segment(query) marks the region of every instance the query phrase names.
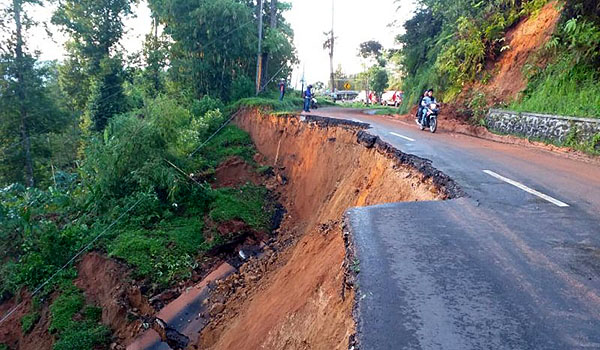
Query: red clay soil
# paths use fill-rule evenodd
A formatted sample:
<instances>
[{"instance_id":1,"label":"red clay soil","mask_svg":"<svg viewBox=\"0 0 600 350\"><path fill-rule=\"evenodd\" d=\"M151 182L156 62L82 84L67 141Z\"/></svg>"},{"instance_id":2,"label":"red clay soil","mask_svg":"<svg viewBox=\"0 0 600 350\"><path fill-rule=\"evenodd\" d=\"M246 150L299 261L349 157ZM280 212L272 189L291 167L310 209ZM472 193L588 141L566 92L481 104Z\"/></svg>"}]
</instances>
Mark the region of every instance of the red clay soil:
<instances>
[{"instance_id":1,"label":"red clay soil","mask_svg":"<svg viewBox=\"0 0 600 350\"><path fill-rule=\"evenodd\" d=\"M506 101L513 100L526 86L527 82L523 75L522 70L530 57L547 43L553 33L560 18L560 10L561 6L558 1L549 1L540 11L536 16L531 16L521 21L513 28L508 31L506 35L506 43L510 48L502 53L491 72L492 78L490 82L482 88L488 94L493 101Z\"/></svg>"},{"instance_id":2,"label":"red clay soil","mask_svg":"<svg viewBox=\"0 0 600 350\"><path fill-rule=\"evenodd\" d=\"M261 183L261 179L251 165L239 157L231 157L218 166L215 173L216 180L215 187L238 187L250 183L257 185Z\"/></svg>"},{"instance_id":3,"label":"red clay soil","mask_svg":"<svg viewBox=\"0 0 600 350\"><path fill-rule=\"evenodd\" d=\"M48 304L43 305L39 311L40 319L31 331L27 334L23 334L21 326L21 319L26 315L32 311L32 297L27 293L23 291L18 299L14 298L0 305L0 315L5 315L23 300L23 304L4 322L0 328L0 344L6 344L10 349L29 350L52 349L53 338L48 332L48 328L50 324L50 316ZM54 296L49 299L53 300Z\"/></svg>"},{"instance_id":4,"label":"red clay soil","mask_svg":"<svg viewBox=\"0 0 600 350\"><path fill-rule=\"evenodd\" d=\"M282 200L288 210L282 229L300 232L299 241L276 259L280 261L264 273L259 282L238 290L225 304L225 309L203 332L197 348L204 349L348 349L349 337L355 332L352 316L353 292L344 290L344 267L345 248L338 222L349 207L399 201L430 200L442 198L435 187L410 169L400 166L373 148L369 149L357 143L357 129L350 127L326 127L301 122L297 117L271 116L249 111L237 118L237 125L249 132L257 148L276 169L283 171L290 180L283 191Z\"/></svg>"},{"instance_id":5,"label":"red clay soil","mask_svg":"<svg viewBox=\"0 0 600 350\"><path fill-rule=\"evenodd\" d=\"M127 268L119 263L100 254L94 252L86 255L78 266L78 277L74 283L83 290L87 303L102 307L102 323L110 327L116 337L116 343L128 343L139 331L142 323L139 319L133 322L128 322L128 313L132 313L132 316L149 316L154 314L154 310L142 295L138 287L132 284L128 274Z\"/></svg>"}]
</instances>

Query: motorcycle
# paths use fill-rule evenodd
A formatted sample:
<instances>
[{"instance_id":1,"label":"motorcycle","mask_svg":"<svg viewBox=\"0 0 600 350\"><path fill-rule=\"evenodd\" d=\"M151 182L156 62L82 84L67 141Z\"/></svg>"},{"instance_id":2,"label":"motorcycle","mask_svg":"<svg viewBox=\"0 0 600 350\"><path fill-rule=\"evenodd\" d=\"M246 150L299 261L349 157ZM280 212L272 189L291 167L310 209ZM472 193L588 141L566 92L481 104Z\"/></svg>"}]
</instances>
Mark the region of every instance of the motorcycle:
<instances>
[{"instance_id":1,"label":"motorcycle","mask_svg":"<svg viewBox=\"0 0 600 350\"><path fill-rule=\"evenodd\" d=\"M437 129L437 121L439 112L439 108L438 104L434 103L432 103L426 110L426 114L424 118L423 123L418 123L420 127L420 130L423 130L428 127L431 133L435 133Z\"/></svg>"},{"instance_id":2,"label":"motorcycle","mask_svg":"<svg viewBox=\"0 0 600 350\"><path fill-rule=\"evenodd\" d=\"M318 100L316 98L312 97L311 100L311 109L318 109L319 107Z\"/></svg>"}]
</instances>

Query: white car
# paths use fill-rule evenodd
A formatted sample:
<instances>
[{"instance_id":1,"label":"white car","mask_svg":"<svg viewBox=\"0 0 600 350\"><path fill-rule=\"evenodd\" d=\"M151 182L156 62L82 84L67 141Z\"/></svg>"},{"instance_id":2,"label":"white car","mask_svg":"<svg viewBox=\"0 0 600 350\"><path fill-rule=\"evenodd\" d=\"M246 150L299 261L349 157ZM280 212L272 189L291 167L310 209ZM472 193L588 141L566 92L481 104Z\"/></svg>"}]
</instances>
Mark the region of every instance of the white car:
<instances>
[{"instance_id":1,"label":"white car","mask_svg":"<svg viewBox=\"0 0 600 350\"><path fill-rule=\"evenodd\" d=\"M402 105L403 92L401 91L386 91L382 96L381 100L381 104L385 106L392 106L399 107L401 103Z\"/></svg>"},{"instance_id":2,"label":"white car","mask_svg":"<svg viewBox=\"0 0 600 350\"><path fill-rule=\"evenodd\" d=\"M364 91L360 91L358 95L354 98L353 102L368 103L368 100L366 91L362 90ZM370 103L373 104L377 103L377 98L373 92L371 92L369 93Z\"/></svg>"}]
</instances>

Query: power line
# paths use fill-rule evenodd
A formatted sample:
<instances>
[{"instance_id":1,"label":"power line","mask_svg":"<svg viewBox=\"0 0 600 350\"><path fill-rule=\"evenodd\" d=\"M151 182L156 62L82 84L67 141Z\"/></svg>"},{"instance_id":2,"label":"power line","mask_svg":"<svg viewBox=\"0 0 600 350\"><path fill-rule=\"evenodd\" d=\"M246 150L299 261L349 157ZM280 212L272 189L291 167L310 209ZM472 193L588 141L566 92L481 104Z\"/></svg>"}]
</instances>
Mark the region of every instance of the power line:
<instances>
[{"instance_id":1,"label":"power line","mask_svg":"<svg viewBox=\"0 0 600 350\"><path fill-rule=\"evenodd\" d=\"M199 146L192 152L188 155L188 158L190 158L196 153L213 138L227 125L236 117L239 112L239 111L235 113L220 127L203 143Z\"/></svg>"},{"instance_id":2,"label":"power line","mask_svg":"<svg viewBox=\"0 0 600 350\"><path fill-rule=\"evenodd\" d=\"M254 20L251 20L247 22L217 38L213 40L206 44L200 46L203 48L203 49L213 44L230 35L248 25L254 22Z\"/></svg>"},{"instance_id":3,"label":"power line","mask_svg":"<svg viewBox=\"0 0 600 350\"><path fill-rule=\"evenodd\" d=\"M101 237L126 215L138 205L144 198L142 196L136 203L131 206L124 212L115 220L104 230L85 246L80 250L68 261L60 268L49 278L40 285L33 291L32 296L34 296L44 287L51 281L61 272L65 270L70 264L88 249ZM24 301L23 301L14 307L0 320L0 325L11 316L18 308L24 304Z\"/></svg>"},{"instance_id":4,"label":"power line","mask_svg":"<svg viewBox=\"0 0 600 350\"><path fill-rule=\"evenodd\" d=\"M33 291L32 296L34 296L44 287L56 277L59 273L63 271L76 259L84 253L88 249L126 215L138 205L144 198L142 197L131 206L124 212L105 229L80 250L49 278L40 285ZM194 151L188 156L191 157L199 150L210 141L227 125L238 115L239 111L235 113L220 127L204 142ZM23 301L14 307L0 320L0 325L4 322L20 307L25 303ZM172 163L165 159L165 161L178 170L183 173L184 172ZM186 174L189 177L196 183L201 186L196 180Z\"/></svg>"}]
</instances>

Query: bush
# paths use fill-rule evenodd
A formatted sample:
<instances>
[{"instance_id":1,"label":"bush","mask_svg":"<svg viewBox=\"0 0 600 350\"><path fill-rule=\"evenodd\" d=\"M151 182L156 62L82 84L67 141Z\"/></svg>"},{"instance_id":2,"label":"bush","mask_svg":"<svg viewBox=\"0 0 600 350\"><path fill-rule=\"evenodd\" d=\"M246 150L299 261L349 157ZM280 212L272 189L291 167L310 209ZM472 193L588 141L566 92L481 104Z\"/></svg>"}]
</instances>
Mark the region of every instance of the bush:
<instances>
[{"instance_id":1,"label":"bush","mask_svg":"<svg viewBox=\"0 0 600 350\"><path fill-rule=\"evenodd\" d=\"M253 80L244 75L240 75L233 80L231 91L231 95L230 100L233 101L237 101L241 99L249 97L254 95L256 88Z\"/></svg>"}]
</instances>

